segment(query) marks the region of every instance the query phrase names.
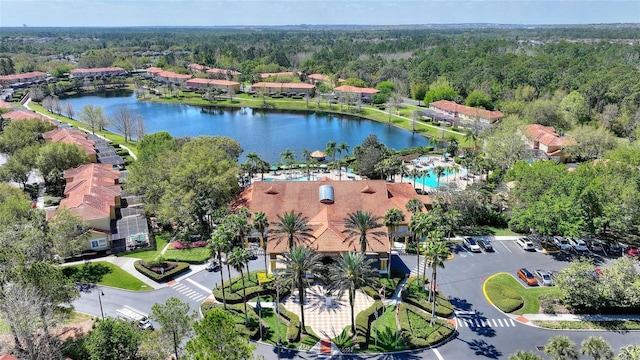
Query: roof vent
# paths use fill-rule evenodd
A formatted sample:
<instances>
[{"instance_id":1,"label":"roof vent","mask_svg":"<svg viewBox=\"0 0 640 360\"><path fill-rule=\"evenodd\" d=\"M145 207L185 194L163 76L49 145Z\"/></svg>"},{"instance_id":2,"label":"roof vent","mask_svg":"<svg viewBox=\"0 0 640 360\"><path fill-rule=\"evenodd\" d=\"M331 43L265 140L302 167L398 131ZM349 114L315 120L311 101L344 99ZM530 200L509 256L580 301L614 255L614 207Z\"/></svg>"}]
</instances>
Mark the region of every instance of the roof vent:
<instances>
[{"instance_id":1,"label":"roof vent","mask_svg":"<svg viewBox=\"0 0 640 360\"><path fill-rule=\"evenodd\" d=\"M372 194L376 192L375 190L368 185L367 185L359 192L363 193Z\"/></svg>"},{"instance_id":2,"label":"roof vent","mask_svg":"<svg viewBox=\"0 0 640 360\"><path fill-rule=\"evenodd\" d=\"M319 187L319 201L324 204L333 204L334 202L334 190L332 186L330 185L323 185Z\"/></svg>"},{"instance_id":3,"label":"roof vent","mask_svg":"<svg viewBox=\"0 0 640 360\"><path fill-rule=\"evenodd\" d=\"M273 186L271 186L263 193L273 195L278 194L278 191L273 188Z\"/></svg>"}]
</instances>

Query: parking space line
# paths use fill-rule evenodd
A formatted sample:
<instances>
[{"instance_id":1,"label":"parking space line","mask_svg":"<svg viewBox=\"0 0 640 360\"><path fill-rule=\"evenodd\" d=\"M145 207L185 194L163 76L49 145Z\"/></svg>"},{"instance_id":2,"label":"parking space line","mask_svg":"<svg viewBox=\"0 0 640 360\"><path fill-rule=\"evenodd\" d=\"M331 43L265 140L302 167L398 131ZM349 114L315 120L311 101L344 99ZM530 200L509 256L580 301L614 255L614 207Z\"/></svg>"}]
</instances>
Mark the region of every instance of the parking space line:
<instances>
[{"instance_id":1,"label":"parking space line","mask_svg":"<svg viewBox=\"0 0 640 360\"><path fill-rule=\"evenodd\" d=\"M505 242L500 242L505 248L505 249L511 253L513 252L503 243Z\"/></svg>"}]
</instances>

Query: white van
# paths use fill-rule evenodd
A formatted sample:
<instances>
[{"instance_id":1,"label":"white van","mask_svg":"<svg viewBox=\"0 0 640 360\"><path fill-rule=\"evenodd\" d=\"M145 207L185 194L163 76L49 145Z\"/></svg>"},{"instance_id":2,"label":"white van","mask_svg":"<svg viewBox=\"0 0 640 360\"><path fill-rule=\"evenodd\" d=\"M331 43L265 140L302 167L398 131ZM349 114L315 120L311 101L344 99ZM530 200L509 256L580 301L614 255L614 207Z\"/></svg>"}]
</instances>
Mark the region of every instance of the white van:
<instances>
[{"instance_id":1,"label":"white van","mask_svg":"<svg viewBox=\"0 0 640 360\"><path fill-rule=\"evenodd\" d=\"M117 310L118 318L122 319L126 321L135 322L139 328L146 330L148 329L153 330L154 328L152 324L146 316L139 312L131 308L125 306L125 307Z\"/></svg>"}]
</instances>

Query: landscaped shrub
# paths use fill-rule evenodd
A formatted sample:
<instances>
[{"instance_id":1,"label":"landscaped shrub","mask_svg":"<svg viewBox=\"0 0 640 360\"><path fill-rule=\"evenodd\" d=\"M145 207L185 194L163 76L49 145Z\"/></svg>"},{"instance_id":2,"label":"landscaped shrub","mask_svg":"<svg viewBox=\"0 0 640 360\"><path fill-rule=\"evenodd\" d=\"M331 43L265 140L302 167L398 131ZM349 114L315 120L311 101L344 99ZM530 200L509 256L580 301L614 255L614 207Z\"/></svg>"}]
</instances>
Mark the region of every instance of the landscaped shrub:
<instances>
[{"instance_id":1,"label":"landscaped shrub","mask_svg":"<svg viewBox=\"0 0 640 360\"><path fill-rule=\"evenodd\" d=\"M281 316L287 320L289 324L288 323L286 337L288 343L293 343L297 342L300 338L300 334L301 326L299 317L294 313L287 310L282 304L278 304L278 310Z\"/></svg>"},{"instance_id":2,"label":"landscaped shrub","mask_svg":"<svg viewBox=\"0 0 640 360\"><path fill-rule=\"evenodd\" d=\"M441 342L448 338L455 330L453 325L441 319L437 319L433 328L430 324L430 316L418 308L409 304L401 303L398 319L401 327L401 336L407 347L414 348L424 348Z\"/></svg>"},{"instance_id":3,"label":"landscaped shrub","mask_svg":"<svg viewBox=\"0 0 640 360\"><path fill-rule=\"evenodd\" d=\"M384 310L384 305L380 300L376 300L371 306L357 314L355 321L356 323L356 329L357 343L360 349L367 349L370 338L370 324L376 319L374 314L378 309L378 314L381 314Z\"/></svg>"},{"instance_id":4,"label":"landscaped shrub","mask_svg":"<svg viewBox=\"0 0 640 360\"><path fill-rule=\"evenodd\" d=\"M261 285L271 282L274 280L274 276L273 275L262 272L259 272L257 275L258 279L258 283Z\"/></svg>"},{"instance_id":5,"label":"landscaped shrub","mask_svg":"<svg viewBox=\"0 0 640 360\"><path fill-rule=\"evenodd\" d=\"M496 282L490 282L487 283L485 288L487 295L492 303L502 311L506 313L510 313L519 309L524 305L524 299L514 290L508 287L502 285Z\"/></svg>"},{"instance_id":6,"label":"landscaped shrub","mask_svg":"<svg viewBox=\"0 0 640 360\"><path fill-rule=\"evenodd\" d=\"M231 305L227 304L227 312L234 318L238 332L248 335L252 339L256 340L259 336L259 327L260 320L258 315L253 311L248 311L247 314L248 321L245 327L244 308L242 304ZM207 312L214 308L224 308L223 304L205 303L200 307L204 316Z\"/></svg>"},{"instance_id":7,"label":"landscaped shrub","mask_svg":"<svg viewBox=\"0 0 640 360\"><path fill-rule=\"evenodd\" d=\"M172 279L173 277L189 270L190 266L188 263L179 262L174 264L174 265L170 271L165 270L163 275L162 271L156 272L142 265L143 261L139 260L134 263L135 269L144 275L148 277L157 282L163 282Z\"/></svg>"},{"instance_id":8,"label":"landscaped shrub","mask_svg":"<svg viewBox=\"0 0 640 360\"><path fill-rule=\"evenodd\" d=\"M432 309L432 305L428 298L428 292L422 289L422 279L417 277L409 280L402 291L401 294L402 299L409 304L416 306L427 312L431 313ZM441 292L436 292L436 315L438 316L448 318L453 312L453 307L449 301Z\"/></svg>"},{"instance_id":9,"label":"landscaped shrub","mask_svg":"<svg viewBox=\"0 0 640 360\"><path fill-rule=\"evenodd\" d=\"M176 240L172 244L172 248L178 250L194 248L198 248L205 247L208 245L207 241L200 241L188 242L184 243Z\"/></svg>"},{"instance_id":10,"label":"landscaped shrub","mask_svg":"<svg viewBox=\"0 0 640 360\"><path fill-rule=\"evenodd\" d=\"M257 271L253 271L250 275L251 280L249 281L247 276L245 275L246 292L247 300L249 300L259 296L269 295L275 298L276 294L275 287L275 283L271 281L263 284L257 285L255 280L261 272ZM243 302L242 293L242 283L240 275L229 280L225 280L225 297L228 304L234 304ZM218 286L212 290L215 299L221 302L223 301L222 286ZM280 288L280 299L281 299L290 294L290 290L285 287Z\"/></svg>"}]
</instances>

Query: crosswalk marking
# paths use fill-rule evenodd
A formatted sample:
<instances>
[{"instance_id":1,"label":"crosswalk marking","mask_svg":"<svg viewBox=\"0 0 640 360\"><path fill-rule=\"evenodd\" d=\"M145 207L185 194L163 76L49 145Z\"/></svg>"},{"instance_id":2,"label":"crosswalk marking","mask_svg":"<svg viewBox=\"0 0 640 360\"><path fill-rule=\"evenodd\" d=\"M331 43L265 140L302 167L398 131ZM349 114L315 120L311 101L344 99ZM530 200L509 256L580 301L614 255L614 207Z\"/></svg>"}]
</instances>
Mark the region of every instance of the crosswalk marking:
<instances>
[{"instance_id":1,"label":"crosswalk marking","mask_svg":"<svg viewBox=\"0 0 640 360\"><path fill-rule=\"evenodd\" d=\"M514 319L494 319L472 318L456 317L456 320L458 327L481 328L492 327L514 327L518 324L512 320Z\"/></svg>"},{"instance_id":2,"label":"crosswalk marking","mask_svg":"<svg viewBox=\"0 0 640 360\"><path fill-rule=\"evenodd\" d=\"M207 298L207 295L203 295L199 292L181 283L177 283L172 286L171 286L174 290L187 297L197 302L203 301L203 300Z\"/></svg>"}]
</instances>

